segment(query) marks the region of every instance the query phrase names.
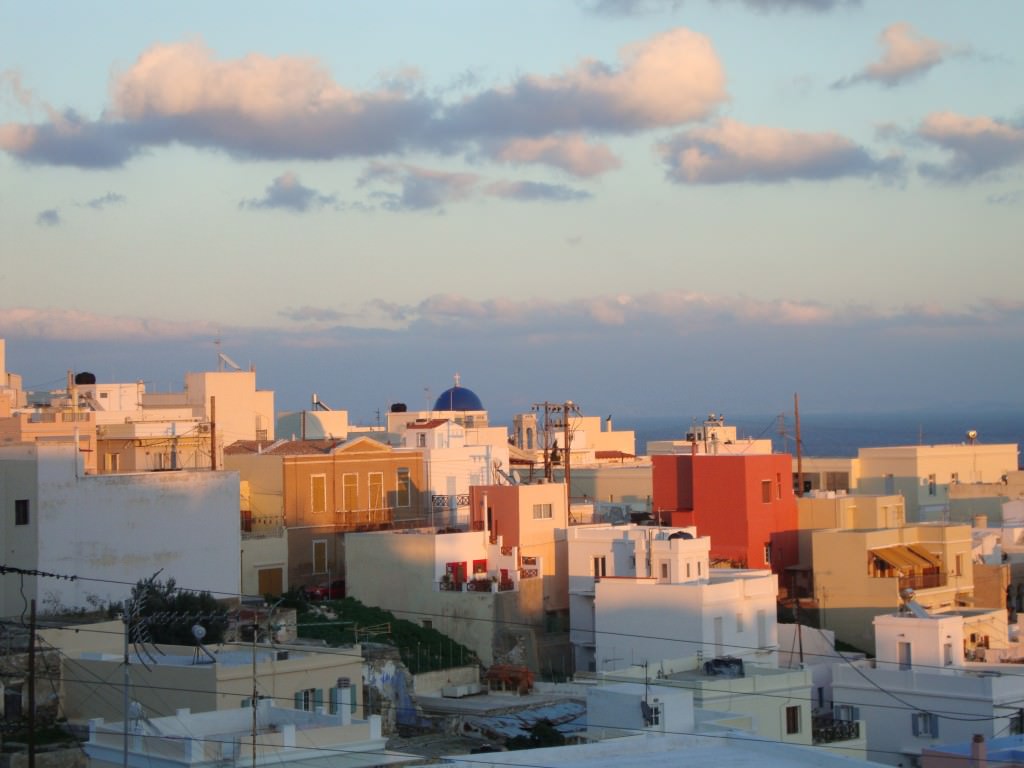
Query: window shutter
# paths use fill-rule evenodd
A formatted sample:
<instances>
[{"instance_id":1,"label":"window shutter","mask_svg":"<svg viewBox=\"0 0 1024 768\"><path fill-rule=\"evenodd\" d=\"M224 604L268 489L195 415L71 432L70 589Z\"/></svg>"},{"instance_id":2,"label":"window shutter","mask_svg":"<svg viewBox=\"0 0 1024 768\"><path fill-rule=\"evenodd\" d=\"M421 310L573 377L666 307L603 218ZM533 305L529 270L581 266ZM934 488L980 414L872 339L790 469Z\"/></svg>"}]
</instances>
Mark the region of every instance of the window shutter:
<instances>
[{"instance_id":1,"label":"window shutter","mask_svg":"<svg viewBox=\"0 0 1024 768\"><path fill-rule=\"evenodd\" d=\"M313 707L314 711L323 708L323 689L318 688L314 690Z\"/></svg>"},{"instance_id":2,"label":"window shutter","mask_svg":"<svg viewBox=\"0 0 1024 768\"><path fill-rule=\"evenodd\" d=\"M294 700L294 708L299 710L303 709L303 695L302 691L300 691L295 693Z\"/></svg>"},{"instance_id":3,"label":"window shutter","mask_svg":"<svg viewBox=\"0 0 1024 768\"><path fill-rule=\"evenodd\" d=\"M912 732L915 737L920 735L919 721L920 717L920 713L913 713L911 717L912 717Z\"/></svg>"},{"instance_id":4,"label":"window shutter","mask_svg":"<svg viewBox=\"0 0 1024 768\"><path fill-rule=\"evenodd\" d=\"M329 688L329 714L337 714L339 711L339 689L335 687Z\"/></svg>"},{"instance_id":5,"label":"window shutter","mask_svg":"<svg viewBox=\"0 0 1024 768\"><path fill-rule=\"evenodd\" d=\"M930 725L930 734L933 738L938 736L939 724L937 715L932 714L929 715Z\"/></svg>"},{"instance_id":6,"label":"window shutter","mask_svg":"<svg viewBox=\"0 0 1024 768\"><path fill-rule=\"evenodd\" d=\"M354 714L356 711L356 686L352 685L349 689L350 703L350 711Z\"/></svg>"}]
</instances>

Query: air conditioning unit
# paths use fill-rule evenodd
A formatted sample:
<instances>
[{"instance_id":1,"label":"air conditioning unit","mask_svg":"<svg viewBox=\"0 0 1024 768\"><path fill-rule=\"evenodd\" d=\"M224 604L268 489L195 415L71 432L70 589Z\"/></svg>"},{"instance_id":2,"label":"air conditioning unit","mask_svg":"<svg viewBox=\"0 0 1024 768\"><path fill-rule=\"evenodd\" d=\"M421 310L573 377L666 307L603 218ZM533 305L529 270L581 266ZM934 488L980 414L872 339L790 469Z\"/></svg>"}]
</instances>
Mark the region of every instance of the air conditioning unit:
<instances>
[{"instance_id":1,"label":"air conditioning unit","mask_svg":"<svg viewBox=\"0 0 1024 768\"><path fill-rule=\"evenodd\" d=\"M205 434L210 432L210 424L206 423L198 424L198 433Z\"/></svg>"}]
</instances>

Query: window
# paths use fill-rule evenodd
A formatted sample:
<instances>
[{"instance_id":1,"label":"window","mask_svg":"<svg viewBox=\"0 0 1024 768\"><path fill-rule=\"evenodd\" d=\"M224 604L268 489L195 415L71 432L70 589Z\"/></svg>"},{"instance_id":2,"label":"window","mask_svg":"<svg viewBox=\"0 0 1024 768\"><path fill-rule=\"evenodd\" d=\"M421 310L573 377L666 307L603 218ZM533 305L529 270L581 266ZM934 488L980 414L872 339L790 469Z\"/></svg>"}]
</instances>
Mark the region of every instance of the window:
<instances>
[{"instance_id":1,"label":"window","mask_svg":"<svg viewBox=\"0 0 1024 768\"><path fill-rule=\"evenodd\" d=\"M912 669L912 658L911 643L902 641L897 643L899 670L908 670Z\"/></svg>"},{"instance_id":2,"label":"window","mask_svg":"<svg viewBox=\"0 0 1024 768\"><path fill-rule=\"evenodd\" d=\"M548 519L552 518L552 506L549 502L544 504L533 504L533 519Z\"/></svg>"},{"instance_id":3,"label":"window","mask_svg":"<svg viewBox=\"0 0 1024 768\"><path fill-rule=\"evenodd\" d=\"M954 569L953 576L963 576L963 554L956 554L954 561Z\"/></svg>"},{"instance_id":4,"label":"window","mask_svg":"<svg viewBox=\"0 0 1024 768\"><path fill-rule=\"evenodd\" d=\"M316 514L323 514L326 510L326 476L322 474L311 476L311 497L310 510Z\"/></svg>"},{"instance_id":5,"label":"window","mask_svg":"<svg viewBox=\"0 0 1024 768\"><path fill-rule=\"evenodd\" d=\"M763 554L765 564L771 564L772 560L771 559L771 544L769 543L764 545L763 550Z\"/></svg>"},{"instance_id":6,"label":"window","mask_svg":"<svg viewBox=\"0 0 1024 768\"><path fill-rule=\"evenodd\" d=\"M702 574L702 565L701 561L697 561L697 575L699 578Z\"/></svg>"},{"instance_id":7,"label":"window","mask_svg":"<svg viewBox=\"0 0 1024 768\"><path fill-rule=\"evenodd\" d=\"M660 562L660 575L661 579L665 581L669 580L670 574L670 567L668 562Z\"/></svg>"},{"instance_id":8,"label":"window","mask_svg":"<svg viewBox=\"0 0 1024 768\"><path fill-rule=\"evenodd\" d=\"M423 628L428 630L433 629L432 623L432 619L424 619L423 618L422 623Z\"/></svg>"},{"instance_id":9,"label":"window","mask_svg":"<svg viewBox=\"0 0 1024 768\"><path fill-rule=\"evenodd\" d=\"M425 448L427 444L426 441L426 433L422 432L418 432L416 436L416 446L421 448Z\"/></svg>"},{"instance_id":10,"label":"window","mask_svg":"<svg viewBox=\"0 0 1024 768\"><path fill-rule=\"evenodd\" d=\"M606 558L603 556L598 556L593 558L593 574L595 578L600 578L606 576Z\"/></svg>"},{"instance_id":11,"label":"window","mask_svg":"<svg viewBox=\"0 0 1024 768\"><path fill-rule=\"evenodd\" d=\"M19 499L15 501L15 525L27 525L29 522L29 499Z\"/></svg>"},{"instance_id":12,"label":"window","mask_svg":"<svg viewBox=\"0 0 1024 768\"><path fill-rule=\"evenodd\" d=\"M410 470L407 468L397 468L396 493L396 507L408 507L410 504Z\"/></svg>"},{"instance_id":13,"label":"window","mask_svg":"<svg viewBox=\"0 0 1024 768\"><path fill-rule=\"evenodd\" d=\"M1019 709L1018 712L1010 717L1008 727L1008 733L1011 735L1019 735L1024 733L1024 714Z\"/></svg>"},{"instance_id":14,"label":"window","mask_svg":"<svg viewBox=\"0 0 1024 768\"><path fill-rule=\"evenodd\" d=\"M860 717L859 708L855 706L847 704L838 704L833 706L833 720L844 721L850 722L858 720Z\"/></svg>"},{"instance_id":15,"label":"window","mask_svg":"<svg viewBox=\"0 0 1024 768\"><path fill-rule=\"evenodd\" d=\"M298 691L294 695L295 709L309 711L314 711L319 708L323 708L323 689L315 688L311 688Z\"/></svg>"},{"instance_id":16,"label":"window","mask_svg":"<svg viewBox=\"0 0 1024 768\"><path fill-rule=\"evenodd\" d=\"M890 495L894 494L895 490L895 480L894 475L890 473L884 475L884 492L886 495Z\"/></svg>"},{"instance_id":17,"label":"window","mask_svg":"<svg viewBox=\"0 0 1024 768\"><path fill-rule=\"evenodd\" d=\"M687 562L685 566L686 578L690 578L691 576L691 563Z\"/></svg>"},{"instance_id":18,"label":"window","mask_svg":"<svg viewBox=\"0 0 1024 768\"><path fill-rule=\"evenodd\" d=\"M770 503L772 499L772 495L771 480L763 480L761 483L761 487L762 503Z\"/></svg>"},{"instance_id":19,"label":"window","mask_svg":"<svg viewBox=\"0 0 1024 768\"><path fill-rule=\"evenodd\" d=\"M959 473L957 472L952 472L951 475L951 481L950 479L951 484L958 484L959 482Z\"/></svg>"},{"instance_id":20,"label":"window","mask_svg":"<svg viewBox=\"0 0 1024 768\"><path fill-rule=\"evenodd\" d=\"M914 736L927 737L934 737L938 736L938 719L935 714L927 712L917 712L912 714L912 732Z\"/></svg>"},{"instance_id":21,"label":"window","mask_svg":"<svg viewBox=\"0 0 1024 768\"><path fill-rule=\"evenodd\" d=\"M787 735L800 734L801 716L801 707L798 705L786 706L785 712L786 722L786 731Z\"/></svg>"},{"instance_id":22,"label":"window","mask_svg":"<svg viewBox=\"0 0 1024 768\"><path fill-rule=\"evenodd\" d=\"M343 510L349 512L358 510L358 478L356 474L352 473L347 473L343 475Z\"/></svg>"},{"instance_id":23,"label":"window","mask_svg":"<svg viewBox=\"0 0 1024 768\"><path fill-rule=\"evenodd\" d=\"M119 464L120 454L113 453L111 454L106 454L104 458L105 467L105 471L115 473L119 471Z\"/></svg>"},{"instance_id":24,"label":"window","mask_svg":"<svg viewBox=\"0 0 1024 768\"><path fill-rule=\"evenodd\" d=\"M313 547L313 574L323 574L327 573L327 541L322 539L312 541Z\"/></svg>"},{"instance_id":25,"label":"window","mask_svg":"<svg viewBox=\"0 0 1024 768\"><path fill-rule=\"evenodd\" d=\"M776 499L781 500L782 496L782 477L780 473L776 473Z\"/></svg>"},{"instance_id":26,"label":"window","mask_svg":"<svg viewBox=\"0 0 1024 768\"><path fill-rule=\"evenodd\" d=\"M945 643L943 647L943 652L944 666L952 666L953 662L953 647L952 643Z\"/></svg>"},{"instance_id":27,"label":"window","mask_svg":"<svg viewBox=\"0 0 1024 768\"><path fill-rule=\"evenodd\" d=\"M928 482L928 491L929 495L934 496L937 494L937 489L936 476L933 472L933 474L929 474L927 482Z\"/></svg>"},{"instance_id":28,"label":"window","mask_svg":"<svg viewBox=\"0 0 1024 768\"><path fill-rule=\"evenodd\" d=\"M372 510L384 509L383 488L383 473L379 472L372 472L368 474L369 480L369 508Z\"/></svg>"},{"instance_id":29,"label":"window","mask_svg":"<svg viewBox=\"0 0 1024 768\"><path fill-rule=\"evenodd\" d=\"M356 690L348 677L338 678L338 685L329 689L329 706L328 710L329 714L336 715L340 713L346 705L348 706L351 712L355 712L355 700Z\"/></svg>"}]
</instances>

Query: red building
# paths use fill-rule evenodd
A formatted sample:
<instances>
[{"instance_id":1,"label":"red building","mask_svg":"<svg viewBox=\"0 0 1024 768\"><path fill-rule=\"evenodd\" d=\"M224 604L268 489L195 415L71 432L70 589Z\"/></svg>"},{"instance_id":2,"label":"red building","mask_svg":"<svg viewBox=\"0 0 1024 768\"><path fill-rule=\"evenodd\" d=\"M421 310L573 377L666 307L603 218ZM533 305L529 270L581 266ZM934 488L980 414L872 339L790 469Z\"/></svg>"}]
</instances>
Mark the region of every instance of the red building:
<instances>
[{"instance_id":1,"label":"red building","mask_svg":"<svg viewBox=\"0 0 1024 768\"><path fill-rule=\"evenodd\" d=\"M757 568L771 567L774 572L781 574L788 566L797 564L797 507L792 485L792 458L787 454L718 455L698 454L694 455L657 455L653 457L653 509L662 524L674 526L696 525L698 535L711 537L711 560L726 561L738 567Z\"/></svg>"}]
</instances>

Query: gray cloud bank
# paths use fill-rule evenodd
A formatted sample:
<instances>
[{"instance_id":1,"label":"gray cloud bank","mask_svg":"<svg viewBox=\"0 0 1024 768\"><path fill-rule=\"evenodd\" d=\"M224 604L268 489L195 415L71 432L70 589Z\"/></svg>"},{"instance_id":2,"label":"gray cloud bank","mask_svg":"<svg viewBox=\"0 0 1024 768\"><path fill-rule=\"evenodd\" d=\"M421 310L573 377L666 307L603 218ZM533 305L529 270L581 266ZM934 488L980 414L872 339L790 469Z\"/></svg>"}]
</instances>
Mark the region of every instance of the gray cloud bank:
<instances>
[{"instance_id":1,"label":"gray cloud bank","mask_svg":"<svg viewBox=\"0 0 1024 768\"><path fill-rule=\"evenodd\" d=\"M1024 302L989 302L955 312L925 307L874 308L860 306L830 307L814 302L769 301L677 291L633 296L606 296L567 302L494 300L481 302L453 295L434 296L409 306L375 301L359 307L301 307L281 312L290 323L278 328L235 328L209 323L182 323L64 311L0 309L0 323L8 340L8 369L25 374L27 382L60 379L68 367L95 372L104 382L143 379L155 387L180 386L182 371L210 369L217 364L214 340L220 337L233 358L256 364L260 386L276 390L278 409L303 408L313 390L363 421L392 401L418 403L424 386L444 388L457 370L490 408L509 414L539 399L573 398L589 412L669 413L687 407L738 412L777 412L790 406L794 390L823 408L918 407L929 403L1015 401L1024 363L1004 350L1024 340ZM992 375L977 378L978 366L987 366ZM366 325L367 315L376 316L377 325Z\"/></svg>"}]
</instances>

